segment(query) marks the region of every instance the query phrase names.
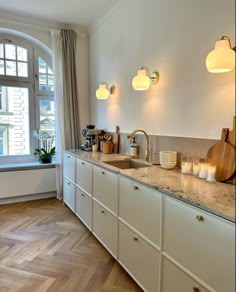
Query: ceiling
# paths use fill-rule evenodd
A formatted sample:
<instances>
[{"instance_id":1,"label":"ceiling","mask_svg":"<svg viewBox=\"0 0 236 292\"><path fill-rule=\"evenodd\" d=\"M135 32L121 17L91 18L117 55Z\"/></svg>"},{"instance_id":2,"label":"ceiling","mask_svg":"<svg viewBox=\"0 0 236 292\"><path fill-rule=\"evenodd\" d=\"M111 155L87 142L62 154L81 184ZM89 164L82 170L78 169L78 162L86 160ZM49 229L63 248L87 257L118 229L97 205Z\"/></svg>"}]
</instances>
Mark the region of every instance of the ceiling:
<instances>
[{"instance_id":1,"label":"ceiling","mask_svg":"<svg viewBox=\"0 0 236 292\"><path fill-rule=\"evenodd\" d=\"M47 20L49 22L51 21L64 24L71 25L77 25L85 27L90 27L112 8L118 4L121 0L6 0L0 0L0 12L10 13L15 14L22 16L29 16L34 18Z\"/></svg>"}]
</instances>

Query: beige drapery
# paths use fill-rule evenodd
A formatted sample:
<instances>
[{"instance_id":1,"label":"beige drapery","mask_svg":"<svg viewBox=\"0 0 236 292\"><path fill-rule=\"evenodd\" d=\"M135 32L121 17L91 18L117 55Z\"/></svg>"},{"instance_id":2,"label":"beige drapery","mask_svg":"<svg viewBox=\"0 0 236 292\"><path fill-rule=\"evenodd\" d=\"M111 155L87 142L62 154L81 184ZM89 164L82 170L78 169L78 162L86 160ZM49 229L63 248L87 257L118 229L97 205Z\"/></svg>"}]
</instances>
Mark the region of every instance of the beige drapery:
<instances>
[{"instance_id":1,"label":"beige drapery","mask_svg":"<svg viewBox=\"0 0 236 292\"><path fill-rule=\"evenodd\" d=\"M62 61L63 83L64 111L64 125L65 145L65 149L78 149L80 144L80 139L79 116L79 109L77 92L76 79L75 59L76 45L76 33L71 30L66 30L61 30L62 50Z\"/></svg>"},{"instance_id":2,"label":"beige drapery","mask_svg":"<svg viewBox=\"0 0 236 292\"><path fill-rule=\"evenodd\" d=\"M76 41L77 37L75 32L71 30L51 30L51 31L53 66L54 73L55 95L56 129L56 178L57 198L62 200L63 194L63 151L66 149L74 149L79 148L80 127L79 126L79 109L76 82L75 57Z\"/></svg>"}]
</instances>

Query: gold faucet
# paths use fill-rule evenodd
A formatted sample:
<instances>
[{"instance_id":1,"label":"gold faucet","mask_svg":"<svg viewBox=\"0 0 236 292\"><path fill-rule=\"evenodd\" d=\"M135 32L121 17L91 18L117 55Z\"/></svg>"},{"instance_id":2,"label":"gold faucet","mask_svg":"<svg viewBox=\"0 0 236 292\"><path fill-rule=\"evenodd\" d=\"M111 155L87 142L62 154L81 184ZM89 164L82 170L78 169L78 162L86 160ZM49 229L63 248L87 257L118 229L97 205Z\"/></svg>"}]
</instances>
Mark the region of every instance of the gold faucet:
<instances>
[{"instance_id":1,"label":"gold faucet","mask_svg":"<svg viewBox=\"0 0 236 292\"><path fill-rule=\"evenodd\" d=\"M126 137L129 139L130 139L130 143L133 137L137 132L141 132L145 135L146 139L146 146L145 155L145 159L148 163L149 161L149 138L147 134L144 130L140 129L137 129L135 130L130 134Z\"/></svg>"}]
</instances>

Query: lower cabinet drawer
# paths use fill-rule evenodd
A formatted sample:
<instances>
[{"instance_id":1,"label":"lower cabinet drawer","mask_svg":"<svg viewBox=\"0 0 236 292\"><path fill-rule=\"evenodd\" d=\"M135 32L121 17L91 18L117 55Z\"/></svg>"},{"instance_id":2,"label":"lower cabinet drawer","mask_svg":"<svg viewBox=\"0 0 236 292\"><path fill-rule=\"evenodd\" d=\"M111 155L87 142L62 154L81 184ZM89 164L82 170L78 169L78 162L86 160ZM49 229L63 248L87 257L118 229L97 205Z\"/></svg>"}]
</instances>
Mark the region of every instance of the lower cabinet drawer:
<instances>
[{"instance_id":1,"label":"lower cabinet drawer","mask_svg":"<svg viewBox=\"0 0 236 292\"><path fill-rule=\"evenodd\" d=\"M64 177L63 190L63 200L70 208L74 213L75 211L75 185L66 179Z\"/></svg>"},{"instance_id":2,"label":"lower cabinet drawer","mask_svg":"<svg viewBox=\"0 0 236 292\"><path fill-rule=\"evenodd\" d=\"M117 238L118 226L117 218L115 217L108 211L97 203L97 202L93 201L93 232L101 242L113 255L113 256L117 257Z\"/></svg>"},{"instance_id":3,"label":"lower cabinet drawer","mask_svg":"<svg viewBox=\"0 0 236 292\"><path fill-rule=\"evenodd\" d=\"M162 292L192 292L207 292L210 290L207 290L200 285L194 280L167 259L163 256L162 263Z\"/></svg>"},{"instance_id":4,"label":"lower cabinet drawer","mask_svg":"<svg viewBox=\"0 0 236 292\"><path fill-rule=\"evenodd\" d=\"M172 198L165 197L165 201L163 239L163 249L166 254L178 262L195 275L210 287L219 292L235 292L235 224L222 219L215 216L202 210L183 203Z\"/></svg>"},{"instance_id":5,"label":"lower cabinet drawer","mask_svg":"<svg viewBox=\"0 0 236 292\"><path fill-rule=\"evenodd\" d=\"M152 247L138 236L126 226L123 223L119 222L119 261L130 273L145 290L149 292L159 292L158 282L159 284L159 252ZM172 290L167 292L173 292Z\"/></svg>"},{"instance_id":6,"label":"lower cabinet drawer","mask_svg":"<svg viewBox=\"0 0 236 292\"><path fill-rule=\"evenodd\" d=\"M76 204L75 211L76 209L76 214L84 223L91 231L92 223L92 198L85 193L80 188L76 187Z\"/></svg>"}]
</instances>

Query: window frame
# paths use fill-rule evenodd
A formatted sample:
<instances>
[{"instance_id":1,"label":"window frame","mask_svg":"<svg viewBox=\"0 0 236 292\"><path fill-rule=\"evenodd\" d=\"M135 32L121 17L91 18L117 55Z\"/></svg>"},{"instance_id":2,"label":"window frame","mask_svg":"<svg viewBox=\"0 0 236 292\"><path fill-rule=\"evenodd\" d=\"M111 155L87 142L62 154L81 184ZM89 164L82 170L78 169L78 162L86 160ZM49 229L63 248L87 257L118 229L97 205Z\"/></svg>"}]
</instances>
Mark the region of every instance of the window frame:
<instances>
[{"instance_id":1,"label":"window frame","mask_svg":"<svg viewBox=\"0 0 236 292\"><path fill-rule=\"evenodd\" d=\"M40 100L45 99L54 101L54 91L49 92L47 91L40 91L38 85L37 76L35 75L39 74L38 61L38 57L41 57L47 62L48 66L52 68L52 64L51 55L47 52L40 48L37 43L34 43L26 39L18 37L13 34L1 34L0 39L0 43L8 43L23 47L28 49L28 77L20 77L16 76L0 75L0 85L7 86L29 88L29 132L30 154L16 155L0 155L0 164L9 163L15 163L22 162L20 163L35 161L37 160L33 153L35 148L37 148L37 142L34 136L34 131L40 128L40 109L39 104ZM13 42L8 42L7 40L11 40ZM4 112L0 110L0 113Z\"/></svg>"}]
</instances>

